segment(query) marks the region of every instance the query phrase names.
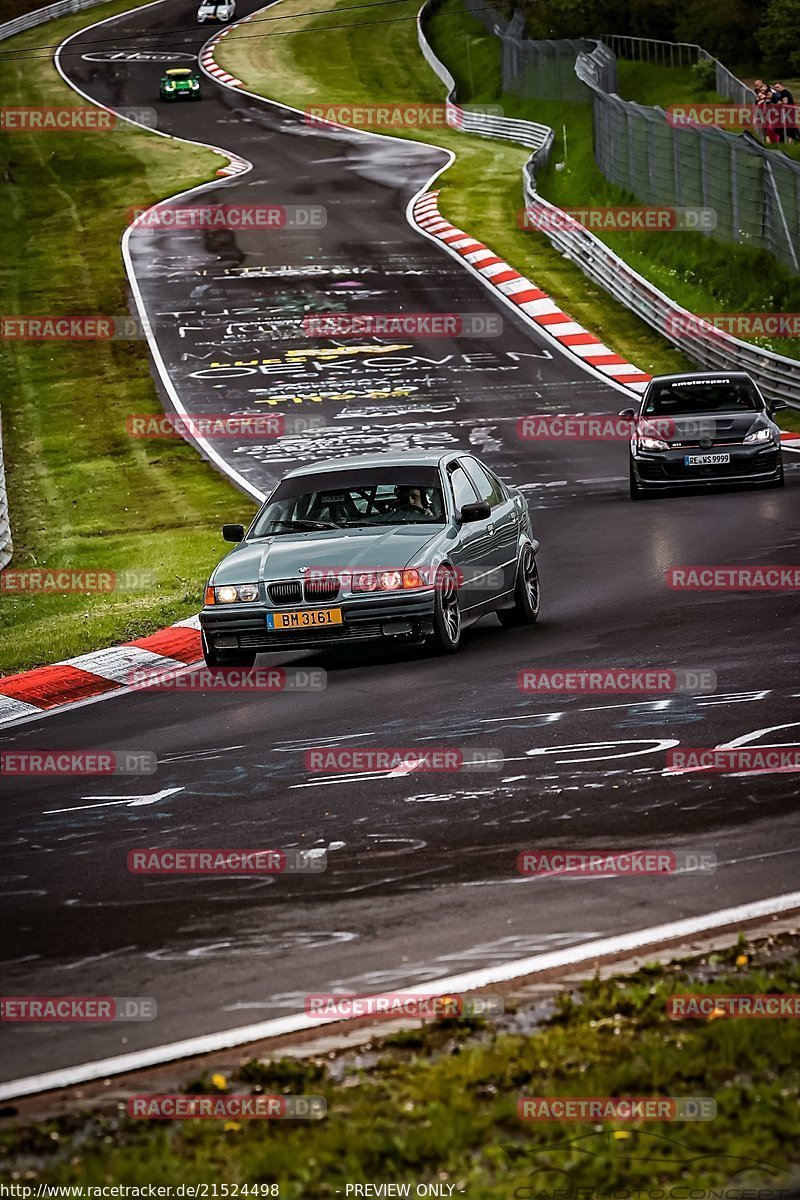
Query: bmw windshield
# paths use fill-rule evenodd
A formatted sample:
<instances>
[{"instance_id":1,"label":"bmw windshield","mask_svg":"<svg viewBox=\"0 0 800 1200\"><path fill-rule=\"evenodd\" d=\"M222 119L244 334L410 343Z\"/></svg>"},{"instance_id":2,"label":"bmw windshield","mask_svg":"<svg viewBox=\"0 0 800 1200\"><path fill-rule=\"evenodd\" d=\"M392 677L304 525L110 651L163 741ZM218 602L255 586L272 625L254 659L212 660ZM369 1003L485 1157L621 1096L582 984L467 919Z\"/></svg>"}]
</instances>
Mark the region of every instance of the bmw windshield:
<instances>
[{"instance_id":1,"label":"bmw windshield","mask_svg":"<svg viewBox=\"0 0 800 1200\"><path fill-rule=\"evenodd\" d=\"M277 488L260 513L250 534L255 537L330 529L346 529L406 525L443 525L446 517L440 478L437 469L429 467L400 467L359 472L329 472L286 479Z\"/></svg>"}]
</instances>

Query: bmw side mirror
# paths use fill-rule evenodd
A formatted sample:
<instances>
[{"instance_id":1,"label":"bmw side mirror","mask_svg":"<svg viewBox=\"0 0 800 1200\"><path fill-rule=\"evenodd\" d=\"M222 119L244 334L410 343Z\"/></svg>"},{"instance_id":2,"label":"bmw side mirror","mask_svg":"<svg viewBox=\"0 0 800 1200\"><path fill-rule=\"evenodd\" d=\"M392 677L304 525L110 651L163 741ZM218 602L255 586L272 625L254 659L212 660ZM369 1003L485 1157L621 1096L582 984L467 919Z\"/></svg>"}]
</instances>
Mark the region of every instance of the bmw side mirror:
<instances>
[{"instance_id":1,"label":"bmw side mirror","mask_svg":"<svg viewBox=\"0 0 800 1200\"><path fill-rule=\"evenodd\" d=\"M632 422L636 419L636 411L631 408L627 408L618 412L618 415L621 419Z\"/></svg>"},{"instance_id":2,"label":"bmw side mirror","mask_svg":"<svg viewBox=\"0 0 800 1200\"><path fill-rule=\"evenodd\" d=\"M487 519L491 516L491 509L489 504L485 501L479 501L463 505L460 510L460 515L463 522L468 523L475 522L480 520Z\"/></svg>"},{"instance_id":3,"label":"bmw side mirror","mask_svg":"<svg viewBox=\"0 0 800 1200\"><path fill-rule=\"evenodd\" d=\"M239 543L243 541L245 532L243 524L224 524L221 531L223 539L228 542Z\"/></svg>"},{"instance_id":4,"label":"bmw side mirror","mask_svg":"<svg viewBox=\"0 0 800 1200\"><path fill-rule=\"evenodd\" d=\"M778 399L770 402L768 409L770 415L779 410L785 409L789 407L786 401Z\"/></svg>"}]
</instances>

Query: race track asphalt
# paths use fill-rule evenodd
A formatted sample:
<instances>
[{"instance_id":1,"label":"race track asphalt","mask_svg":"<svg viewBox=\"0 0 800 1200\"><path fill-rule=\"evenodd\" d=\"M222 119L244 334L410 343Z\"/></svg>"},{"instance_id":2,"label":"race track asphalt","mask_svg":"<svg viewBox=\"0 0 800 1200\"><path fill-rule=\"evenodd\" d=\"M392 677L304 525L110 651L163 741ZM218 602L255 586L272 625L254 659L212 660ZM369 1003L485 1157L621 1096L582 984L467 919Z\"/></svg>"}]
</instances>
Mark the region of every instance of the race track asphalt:
<instances>
[{"instance_id":1,"label":"race track asphalt","mask_svg":"<svg viewBox=\"0 0 800 1200\"><path fill-rule=\"evenodd\" d=\"M275 442L216 442L225 460L252 487L264 492L290 463L383 447L471 449L527 493L541 546L542 618L534 629L502 630L492 616L467 633L458 656L438 659L413 649L323 656L287 651L260 661L327 670L326 690L264 694L205 692L129 693L2 731L0 747L149 749L159 757L155 776L20 781L4 787L0 878L6 916L2 955L4 994L154 996L160 1013L156 1022L89 1026L3 1025L3 1080L301 1010L306 992L381 990L793 890L800 860L796 775L670 775L664 771L667 747L798 741L797 603L792 593L675 592L663 573L678 564L797 565L800 463L787 453L787 488L675 496L636 506L628 500L626 448L621 442L525 441L516 437L517 418L535 412L610 413L626 406L626 396L567 358L509 312L477 280L405 221L406 204L447 157L433 148L311 127L299 115L204 80L201 104L167 105L157 99L162 63L96 59L120 51L196 54L210 32L194 28L192 5L165 0L78 35L60 55L67 77L103 105L156 108L160 131L230 149L254 168L174 205L210 202L324 207L324 227L251 232L140 230L131 239L132 260L161 356L188 413L284 412L325 422ZM405 339L391 354L373 340L350 355L302 335L302 314L332 308L500 314L503 334L490 339ZM156 846L330 848L326 873L249 879L140 877L126 870L128 850ZM615 879L524 879L515 870L519 851L557 847L710 850L720 859L716 873ZM348 745L494 747L505 759L495 770L469 773L313 777L303 767L306 747ZM525 695L516 686L521 667L645 667L716 671L717 691L653 697Z\"/></svg>"}]
</instances>

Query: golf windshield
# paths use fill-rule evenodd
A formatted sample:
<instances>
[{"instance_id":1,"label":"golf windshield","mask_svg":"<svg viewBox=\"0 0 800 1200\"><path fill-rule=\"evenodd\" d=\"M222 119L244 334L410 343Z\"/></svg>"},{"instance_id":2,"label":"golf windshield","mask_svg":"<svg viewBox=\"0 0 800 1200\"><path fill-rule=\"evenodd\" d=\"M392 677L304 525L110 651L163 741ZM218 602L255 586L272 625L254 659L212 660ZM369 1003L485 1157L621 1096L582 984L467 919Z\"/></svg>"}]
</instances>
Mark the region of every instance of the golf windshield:
<instances>
[{"instance_id":1,"label":"golf windshield","mask_svg":"<svg viewBox=\"0 0 800 1200\"><path fill-rule=\"evenodd\" d=\"M383 526L412 525L442 525L446 520L440 479L436 468L379 468L373 472L345 473L329 472L284 480L266 503L257 520L251 536L259 536L339 528L346 529Z\"/></svg>"},{"instance_id":2,"label":"golf windshield","mask_svg":"<svg viewBox=\"0 0 800 1200\"><path fill-rule=\"evenodd\" d=\"M652 386L646 397L642 415L647 416L688 417L712 413L756 412L763 410L763 405L751 381L715 378L710 380L676 381L672 383L662 383Z\"/></svg>"}]
</instances>

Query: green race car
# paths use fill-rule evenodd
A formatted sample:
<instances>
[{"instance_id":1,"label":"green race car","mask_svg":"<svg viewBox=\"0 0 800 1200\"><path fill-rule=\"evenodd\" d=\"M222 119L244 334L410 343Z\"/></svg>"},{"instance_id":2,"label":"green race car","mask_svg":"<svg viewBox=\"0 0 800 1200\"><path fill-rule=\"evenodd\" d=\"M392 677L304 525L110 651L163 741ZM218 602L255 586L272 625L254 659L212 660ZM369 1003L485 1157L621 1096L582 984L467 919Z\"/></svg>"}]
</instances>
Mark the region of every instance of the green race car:
<instances>
[{"instance_id":1,"label":"green race car","mask_svg":"<svg viewBox=\"0 0 800 1200\"><path fill-rule=\"evenodd\" d=\"M160 81L160 98L167 101L179 99L199 100L201 96L201 88L199 75L192 68L174 68L166 70Z\"/></svg>"}]
</instances>

